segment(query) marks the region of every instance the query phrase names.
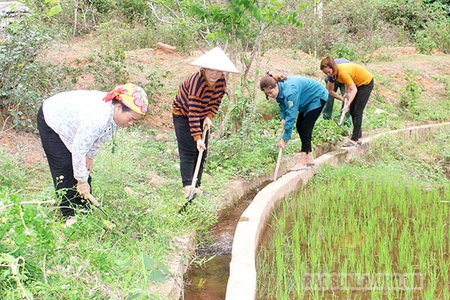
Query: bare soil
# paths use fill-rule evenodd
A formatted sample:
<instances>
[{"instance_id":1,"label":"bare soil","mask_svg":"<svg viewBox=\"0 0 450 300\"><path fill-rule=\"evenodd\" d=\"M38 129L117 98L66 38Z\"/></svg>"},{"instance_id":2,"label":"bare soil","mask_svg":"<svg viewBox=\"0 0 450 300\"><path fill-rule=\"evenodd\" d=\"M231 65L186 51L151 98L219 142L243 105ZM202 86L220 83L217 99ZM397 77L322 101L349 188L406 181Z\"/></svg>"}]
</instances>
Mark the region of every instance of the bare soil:
<instances>
[{"instance_id":1,"label":"bare soil","mask_svg":"<svg viewBox=\"0 0 450 300\"><path fill-rule=\"evenodd\" d=\"M422 88L425 97L445 98L445 87L443 82L439 82L436 78L450 75L450 55L436 52L431 55L421 55L412 47L387 47L379 49L372 54L373 62L366 64L367 68L374 73L376 78L389 79L376 81L374 93L392 103L397 102L400 96L400 90L406 85L405 72L413 71L418 72L418 83ZM151 73L161 77L164 85L161 92L152 98L149 113L143 121L146 126L162 133L172 131L171 104L178 87L185 77L198 69L188 64L201 54L199 50L187 56L176 52L166 53L157 49L156 44L154 49L143 49L126 52L126 58L130 66L140 65L142 71L129 70L132 82L146 82L146 76ZM319 69L319 60L306 53L291 49L278 49L265 52L257 68L264 70L275 69L282 70L287 74L300 74L321 80L324 76ZM98 51L99 42L91 39L83 39L75 38L67 44L55 44L42 54L42 58L57 64L79 68L88 63L88 56ZM28 165L45 161L38 136L13 130L0 131L0 147ZM74 89L89 89L93 81L93 76L84 73L79 79Z\"/></svg>"}]
</instances>

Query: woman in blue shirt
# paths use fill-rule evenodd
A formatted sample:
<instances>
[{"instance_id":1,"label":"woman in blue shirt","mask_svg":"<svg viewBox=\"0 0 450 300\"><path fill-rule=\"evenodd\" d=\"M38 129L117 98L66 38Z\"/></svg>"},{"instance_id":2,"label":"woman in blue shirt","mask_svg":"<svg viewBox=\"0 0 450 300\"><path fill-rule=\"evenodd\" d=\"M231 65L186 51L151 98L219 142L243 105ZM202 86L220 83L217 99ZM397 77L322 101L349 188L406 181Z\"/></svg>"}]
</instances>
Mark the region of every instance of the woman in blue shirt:
<instances>
[{"instance_id":1,"label":"woman in blue shirt","mask_svg":"<svg viewBox=\"0 0 450 300\"><path fill-rule=\"evenodd\" d=\"M283 134L278 144L279 148L284 150L287 142L291 139L292 130L295 122L302 144L301 149L301 158L299 164L295 165L291 170L303 170L314 165L314 158L312 154L312 148L311 144L313 128L328 98L328 92L324 86L319 82L315 80L301 76L295 75L286 77L284 75L267 72L267 75L262 77L260 81L260 89L266 94L266 98L274 98L278 103L283 125Z\"/></svg>"}]
</instances>

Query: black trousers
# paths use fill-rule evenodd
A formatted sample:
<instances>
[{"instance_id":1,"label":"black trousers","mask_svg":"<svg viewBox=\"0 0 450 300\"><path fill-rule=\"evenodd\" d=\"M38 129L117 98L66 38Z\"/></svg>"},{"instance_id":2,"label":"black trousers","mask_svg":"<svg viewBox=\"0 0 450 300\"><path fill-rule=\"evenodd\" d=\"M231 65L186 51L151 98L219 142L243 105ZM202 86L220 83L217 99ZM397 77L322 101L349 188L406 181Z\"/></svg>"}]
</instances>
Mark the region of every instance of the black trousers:
<instances>
[{"instance_id":1,"label":"black trousers","mask_svg":"<svg viewBox=\"0 0 450 300\"><path fill-rule=\"evenodd\" d=\"M76 189L77 181L74 177L73 173L72 157L71 153L54 130L47 125L44 118L42 107L38 110L37 119L38 128L43 148L47 158L57 196L61 199L60 208L62 214L65 218L70 217L75 215L74 207L78 205L87 206L88 202L77 193ZM89 176L88 182L91 186L91 177Z\"/></svg>"},{"instance_id":2,"label":"black trousers","mask_svg":"<svg viewBox=\"0 0 450 300\"><path fill-rule=\"evenodd\" d=\"M180 167L182 182L183 187L191 185L193 180L193 176L199 153L196 146L196 143L190 133L189 121L187 117L173 114L173 122L175 130L178 145L178 149L180 158ZM196 183L196 187L199 187L201 184L201 179L203 171L205 160L207 154L207 150L204 150L201 158L201 162ZM208 141L208 137L206 137L205 143L207 147ZM200 125L203 129L203 120L201 120Z\"/></svg>"},{"instance_id":3,"label":"black trousers","mask_svg":"<svg viewBox=\"0 0 450 300\"><path fill-rule=\"evenodd\" d=\"M350 114L352 118L353 126L353 130L351 140L356 141L362 137L362 129L361 131L363 116L363 112L369 99L371 93L374 87L374 79L369 84L357 87L358 90L356 95L350 106Z\"/></svg>"},{"instance_id":4,"label":"black trousers","mask_svg":"<svg viewBox=\"0 0 450 300\"><path fill-rule=\"evenodd\" d=\"M308 153L312 151L311 140L312 142L312 134L315 123L321 114L322 110L326 103L326 101L321 99L321 106L309 112L304 116L300 113L297 117L296 128L301 140L302 144L301 148L301 152L305 152Z\"/></svg>"}]
</instances>

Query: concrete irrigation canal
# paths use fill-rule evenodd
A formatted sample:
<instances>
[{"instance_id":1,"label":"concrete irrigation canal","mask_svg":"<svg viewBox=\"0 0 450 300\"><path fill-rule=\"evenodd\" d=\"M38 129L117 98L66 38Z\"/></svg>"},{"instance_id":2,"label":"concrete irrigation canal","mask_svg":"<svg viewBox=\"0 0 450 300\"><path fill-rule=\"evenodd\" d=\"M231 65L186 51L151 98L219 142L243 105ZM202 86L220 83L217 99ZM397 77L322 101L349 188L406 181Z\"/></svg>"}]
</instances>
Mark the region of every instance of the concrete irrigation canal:
<instances>
[{"instance_id":1,"label":"concrete irrigation canal","mask_svg":"<svg viewBox=\"0 0 450 300\"><path fill-rule=\"evenodd\" d=\"M283 160L280 169L280 178L273 182L267 178L256 185L233 205L224 210L220 216L217 224L209 230L213 241L208 245L198 246L197 255L204 258L207 262L197 267L191 267L184 277L184 288L179 299L190 300L237 300L255 300L257 294L256 287L256 253L266 226L278 201L285 198L289 194L298 190L301 185L306 183L318 170L323 164L339 165L354 156L362 155L369 149L371 141L387 134L397 135L406 138L415 135L424 135L443 128L450 128L450 122L440 124L419 126L379 134L364 139L362 146L336 150L322 155L316 159L316 167L307 170L294 172L287 172L293 158Z\"/></svg>"}]
</instances>

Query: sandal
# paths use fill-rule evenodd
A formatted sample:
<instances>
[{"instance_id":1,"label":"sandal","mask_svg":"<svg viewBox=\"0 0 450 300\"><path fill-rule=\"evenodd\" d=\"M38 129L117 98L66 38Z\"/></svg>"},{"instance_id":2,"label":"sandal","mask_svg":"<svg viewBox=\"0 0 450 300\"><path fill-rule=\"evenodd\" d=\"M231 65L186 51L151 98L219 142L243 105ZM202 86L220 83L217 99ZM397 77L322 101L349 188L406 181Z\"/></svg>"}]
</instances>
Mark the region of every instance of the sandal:
<instances>
[{"instance_id":1,"label":"sandal","mask_svg":"<svg viewBox=\"0 0 450 300\"><path fill-rule=\"evenodd\" d=\"M342 147L356 147L360 145L357 142L350 140L342 144Z\"/></svg>"}]
</instances>

